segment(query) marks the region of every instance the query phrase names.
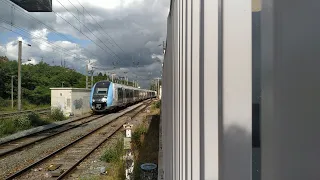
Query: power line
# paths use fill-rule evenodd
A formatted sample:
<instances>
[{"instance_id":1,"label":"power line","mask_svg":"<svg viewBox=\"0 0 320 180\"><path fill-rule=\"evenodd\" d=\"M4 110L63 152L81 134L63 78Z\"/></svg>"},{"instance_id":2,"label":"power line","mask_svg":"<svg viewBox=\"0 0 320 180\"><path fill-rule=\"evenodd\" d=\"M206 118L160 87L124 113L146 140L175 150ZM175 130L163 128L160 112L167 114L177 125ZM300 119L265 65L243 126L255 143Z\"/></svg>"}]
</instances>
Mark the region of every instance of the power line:
<instances>
[{"instance_id":1,"label":"power line","mask_svg":"<svg viewBox=\"0 0 320 180\"><path fill-rule=\"evenodd\" d=\"M78 44L64 35L55 30L54 28L44 23L28 13L24 12L26 11L21 8L21 7L16 10L21 11L19 12L23 13L36 21L41 24L48 28L50 30L54 32L59 36L62 37L62 38L74 43L76 44ZM15 7L16 5L9 1L10 2L3 0L2 1L2 2L8 4L9 6L13 6ZM85 48L82 49L85 50L95 57L98 57L90 51ZM56 14L58 13L53 12Z\"/></svg>"},{"instance_id":2,"label":"power line","mask_svg":"<svg viewBox=\"0 0 320 180\"><path fill-rule=\"evenodd\" d=\"M65 52L70 52L66 50L65 51L63 47L54 44L49 42L45 42L47 44L44 44L45 43L43 41L41 41L37 39L34 39L32 40L39 41L41 45L42 44L47 45L48 44L52 45L50 47L50 48L54 49L52 50L60 50L60 52L61 52L70 56L72 56L75 54L69 55L71 54ZM1 26L0 27L14 33L22 36L28 39L32 39L30 38L29 38L25 35L22 34L18 32L16 32L8 28ZM31 33L23 29L13 25L13 27L17 28L19 30L23 31L28 34L32 36L34 36ZM63 49L63 50L58 49L58 48L52 48L53 47L52 46L55 47L60 47L62 49ZM37 36L35 36L39 38L40 39L42 39L47 40L41 37Z\"/></svg>"},{"instance_id":3,"label":"power line","mask_svg":"<svg viewBox=\"0 0 320 180\"><path fill-rule=\"evenodd\" d=\"M110 53L109 54L113 56L115 56L120 60L120 58L116 55L117 54L113 52L106 44L91 31L88 27L84 24L72 13L58 0L57 0L61 6L71 14L72 14L72 16L76 19L87 28L92 35L96 38L103 44L104 44L104 46L112 52L115 54L113 55ZM79 32L83 34L82 32L73 26L73 27L79 31Z\"/></svg>"},{"instance_id":4,"label":"power line","mask_svg":"<svg viewBox=\"0 0 320 180\"><path fill-rule=\"evenodd\" d=\"M22 34L18 32L16 32L8 28L1 26L0 27L14 33L22 36L26 38L29 38L23 34ZM60 50L60 54L61 53L71 56L72 58L74 54L70 55L71 54L66 53L66 51L58 49L59 48L54 49L51 45L50 48L51 48L54 50ZM39 42L41 43L39 44L43 44L43 41L41 41L36 39L32 39ZM47 42L47 43L43 45L45 45L49 44L53 45L52 44ZM75 58L80 60L84 58L77 58ZM24 31L23 29L20 29L16 27L18 29ZM30 32L29 34L31 35ZM26 33L28 33L27 31Z\"/></svg>"},{"instance_id":5,"label":"power line","mask_svg":"<svg viewBox=\"0 0 320 180\"><path fill-rule=\"evenodd\" d=\"M115 41L109 34L105 31L104 30L100 24L98 22L86 9L79 1L79 0L76 1L80 4L79 5L83 7L83 8L87 13L88 14L89 14L92 19L96 21L96 22L102 30L114 43L115 45L116 43L116 45L121 51L125 53L125 52ZM71 3L69 0L68 1Z\"/></svg>"}]
</instances>

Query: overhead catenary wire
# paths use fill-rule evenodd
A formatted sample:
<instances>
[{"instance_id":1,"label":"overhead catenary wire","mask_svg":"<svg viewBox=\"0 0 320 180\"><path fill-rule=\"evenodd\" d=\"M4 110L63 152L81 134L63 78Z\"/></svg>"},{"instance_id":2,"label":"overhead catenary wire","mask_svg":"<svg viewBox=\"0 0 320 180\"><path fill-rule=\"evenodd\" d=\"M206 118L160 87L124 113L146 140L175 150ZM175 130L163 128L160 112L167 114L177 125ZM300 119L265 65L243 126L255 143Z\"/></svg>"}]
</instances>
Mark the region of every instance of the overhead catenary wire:
<instances>
[{"instance_id":1,"label":"overhead catenary wire","mask_svg":"<svg viewBox=\"0 0 320 180\"><path fill-rule=\"evenodd\" d=\"M58 36L62 37L62 38L74 43L77 44L77 43L64 35L55 30L54 28L44 23L38 19L28 13L27 13L20 7L16 9L14 9L23 13L29 17L48 28L49 30L55 32ZM7 0L1 0L1 2L5 3L11 6L16 6L15 4ZM74 27L74 28L78 30L77 28L76 28L70 23L60 15L57 13L53 11L54 13L55 14L65 21L70 25ZM89 38L85 35L85 34L81 33L85 36L92 42L105 51L102 47L96 44L93 40ZM98 57L90 51L85 48L81 48L84 50L85 50L95 57Z\"/></svg>"},{"instance_id":2,"label":"overhead catenary wire","mask_svg":"<svg viewBox=\"0 0 320 180\"><path fill-rule=\"evenodd\" d=\"M14 10L16 10L20 11L20 12L29 17L33 19L39 23L43 25L51 31L56 33L56 34L64 39L76 44L77 44L77 43L66 36L62 34L57 31L52 27L44 23L38 19L28 13L24 12L26 11L24 10L20 7ZM8 4L10 6L15 6L13 7L17 6L13 3L9 1L5 0L1 0L1 2ZM85 48L81 48L84 50L90 53L93 57L97 57L97 56L87 49ZM54 13L57 15L57 14L55 11ZM62 19L64 19L66 21L63 17ZM72 26L70 23L69 24Z\"/></svg>"},{"instance_id":3,"label":"overhead catenary wire","mask_svg":"<svg viewBox=\"0 0 320 180\"><path fill-rule=\"evenodd\" d=\"M23 13L24 13L28 16L40 23L47 27L48 27L49 30L53 30L51 31L58 33L56 34L71 42L73 42L74 41L70 39L62 34L61 34L58 32L53 28L47 25L41 21L32 16L27 13L25 13L25 11L18 8L14 10L17 10ZM75 29L81 33L94 43L99 47L104 50L106 50L97 44L90 38L69 22L58 13L54 11L53 12L58 16L62 18L60 19L62 19ZM98 23L98 22L79 2L79 3L90 16L93 20L95 20L101 29L103 30L102 26ZM119 48L120 49L124 52L116 43L111 37L110 35L105 32L110 38ZM4 0L1 1L10 5L14 5L9 3ZM62 49L57 48L58 51L62 51L64 50L60 50ZM94 35L88 27L87 29ZM45 42L46 44L50 44L49 42ZM80 22L82 22L79 19L77 20ZM71 55L69 56L74 57L74 55ZM64 52L62 53L66 54L68 53ZM87 51L91 53L93 52ZM78 58L77 58L75 59L80 59ZM67 11L70 13L68 10ZM75 18L77 19L76 16ZM101 41L100 38L99 40ZM109 39L108 41L110 42ZM53 49L52 46L51 48ZM85 48L84 50L86 50ZM109 52L108 54L110 54Z\"/></svg>"},{"instance_id":4,"label":"overhead catenary wire","mask_svg":"<svg viewBox=\"0 0 320 180\"><path fill-rule=\"evenodd\" d=\"M101 42L106 48L110 50L113 54L109 53L107 54L113 55L111 56L116 57L120 60L121 60L117 54L113 51L99 38L84 24L72 13L58 0L56 1L66 10L76 19L82 24L83 24L83 26L87 28L91 34ZM77 29L80 33L84 34L85 33L81 32L82 31L73 26L76 30Z\"/></svg>"},{"instance_id":5,"label":"overhead catenary wire","mask_svg":"<svg viewBox=\"0 0 320 180\"><path fill-rule=\"evenodd\" d=\"M29 39L26 35L23 34L12 30L6 27L2 26L0 26L0 27L16 34L26 38ZM68 52L57 48L55 49L50 46L50 48L51 48L54 50L60 51L59 52L70 56L74 58L76 57L73 56L76 54L70 54L65 52ZM37 39L32 39L35 41L40 42L38 43L43 44L49 46L47 45L51 43L46 42L46 44L42 43L44 42ZM23 29L16 28L18 29L23 31ZM76 58L77 59L85 59L83 58ZM26 33L28 33L27 31Z\"/></svg>"},{"instance_id":6,"label":"overhead catenary wire","mask_svg":"<svg viewBox=\"0 0 320 180\"><path fill-rule=\"evenodd\" d=\"M114 43L121 51L125 53L125 52L115 41L102 27L98 21L89 13L86 9L79 1L80 0L77 0L77 1L82 8L87 12L87 15L88 13L90 17L94 20L95 20L95 21L102 30ZM68 1L71 3L69 0Z\"/></svg>"}]
</instances>

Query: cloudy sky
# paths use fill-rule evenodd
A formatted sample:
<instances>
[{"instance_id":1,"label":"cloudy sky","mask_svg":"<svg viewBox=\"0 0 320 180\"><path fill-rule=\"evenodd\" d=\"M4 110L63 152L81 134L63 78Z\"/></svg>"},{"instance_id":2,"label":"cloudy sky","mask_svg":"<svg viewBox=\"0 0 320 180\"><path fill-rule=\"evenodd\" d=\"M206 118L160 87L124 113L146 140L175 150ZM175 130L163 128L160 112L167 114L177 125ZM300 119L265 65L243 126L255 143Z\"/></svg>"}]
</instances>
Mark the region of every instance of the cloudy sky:
<instances>
[{"instance_id":1,"label":"cloudy sky","mask_svg":"<svg viewBox=\"0 0 320 180\"><path fill-rule=\"evenodd\" d=\"M165 39L166 35L166 20L169 10L169 0L53 0L53 12L35 13L29 13L17 6L15 6L8 0L0 0L0 55L5 55L13 60L17 60L18 40L23 40L23 53L22 57L23 61L31 59L30 63L37 63L42 60L51 65L61 65L61 61L65 60L68 67L84 73L86 64L90 62L89 69L93 68L96 73L100 72L115 73L120 76L124 76L125 71L130 79L138 79L139 83L142 87L148 87L152 79L160 76L162 56L162 46L160 46ZM31 47L26 45L31 43Z\"/></svg>"}]
</instances>

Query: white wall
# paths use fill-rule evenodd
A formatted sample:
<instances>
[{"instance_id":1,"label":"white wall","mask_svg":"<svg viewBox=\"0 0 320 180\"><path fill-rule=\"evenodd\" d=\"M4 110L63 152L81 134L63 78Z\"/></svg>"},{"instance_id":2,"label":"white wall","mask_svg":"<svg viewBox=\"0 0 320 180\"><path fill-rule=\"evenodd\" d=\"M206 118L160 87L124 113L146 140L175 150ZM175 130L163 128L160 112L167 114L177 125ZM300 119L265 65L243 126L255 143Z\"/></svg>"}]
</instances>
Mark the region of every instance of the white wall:
<instances>
[{"instance_id":1,"label":"white wall","mask_svg":"<svg viewBox=\"0 0 320 180\"><path fill-rule=\"evenodd\" d=\"M79 115L90 112L91 111L90 106L90 90L84 89L76 89L72 90L72 111L75 115Z\"/></svg>"},{"instance_id":2,"label":"white wall","mask_svg":"<svg viewBox=\"0 0 320 180\"><path fill-rule=\"evenodd\" d=\"M299 1L285 0L263 0L262 11L262 111L261 124L262 170L262 180L318 180L320 176L320 163L319 159L320 145L318 138L320 135L320 109L320 86L319 82L320 78L320 49L320 23L317 18L320 13L319 9L320 5L320 1L316 0L303 0Z\"/></svg>"},{"instance_id":3,"label":"white wall","mask_svg":"<svg viewBox=\"0 0 320 180\"><path fill-rule=\"evenodd\" d=\"M51 88L51 107L56 107L61 108L61 109L66 116L69 116L70 114L77 115L81 115L85 113L87 113L91 111L89 103L90 97L90 91L89 89L79 88Z\"/></svg>"},{"instance_id":4,"label":"white wall","mask_svg":"<svg viewBox=\"0 0 320 180\"><path fill-rule=\"evenodd\" d=\"M69 88L51 88L51 108L58 108L62 110L65 115L69 115L71 111L72 113L71 104L69 107L68 101L72 102L71 101L71 89Z\"/></svg>"},{"instance_id":5,"label":"white wall","mask_svg":"<svg viewBox=\"0 0 320 180\"><path fill-rule=\"evenodd\" d=\"M233 179L246 180L251 180L251 140L252 74L252 41L251 0L223 0L223 7L220 0L171 0L171 12L168 17L167 44L163 70L162 105L163 165L159 172L163 169L165 180L195 179L218 180L229 180Z\"/></svg>"}]
</instances>

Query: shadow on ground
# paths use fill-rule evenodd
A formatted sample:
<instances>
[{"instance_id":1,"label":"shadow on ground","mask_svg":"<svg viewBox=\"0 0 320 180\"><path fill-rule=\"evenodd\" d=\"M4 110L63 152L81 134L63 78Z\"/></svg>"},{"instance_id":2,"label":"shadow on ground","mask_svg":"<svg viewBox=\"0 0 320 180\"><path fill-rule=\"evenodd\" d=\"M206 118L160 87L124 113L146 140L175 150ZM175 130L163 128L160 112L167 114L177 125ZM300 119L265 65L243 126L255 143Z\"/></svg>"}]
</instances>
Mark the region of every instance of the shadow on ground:
<instances>
[{"instance_id":1,"label":"shadow on ground","mask_svg":"<svg viewBox=\"0 0 320 180\"><path fill-rule=\"evenodd\" d=\"M140 140L141 144L140 145L136 143L134 143L138 146L136 146L138 153L136 157L136 160L134 170L134 179L141 179L140 176L142 172L141 173L140 165L144 163L151 163L158 164L159 141L159 131L160 115L152 115L146 119L149 121L149 127L147 131L140 136Z\"/></svg>"}]
</instances>

